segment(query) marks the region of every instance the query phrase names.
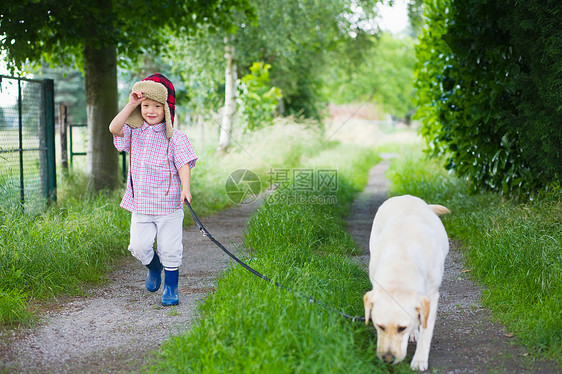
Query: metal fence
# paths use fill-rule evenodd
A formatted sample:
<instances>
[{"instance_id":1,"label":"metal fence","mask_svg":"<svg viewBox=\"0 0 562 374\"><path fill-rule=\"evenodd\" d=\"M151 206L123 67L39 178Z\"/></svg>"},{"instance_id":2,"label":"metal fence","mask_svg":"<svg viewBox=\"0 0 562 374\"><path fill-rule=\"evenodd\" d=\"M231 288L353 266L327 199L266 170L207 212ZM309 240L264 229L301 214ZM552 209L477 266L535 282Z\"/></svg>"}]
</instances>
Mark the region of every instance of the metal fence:
<instances>
[{"instance_id":1,"label":"metal fence","mask_svg":"<svg viewBox=\"0 0 562 374\"><path fill-rule=\"evenodd\" d=\"M87 149L87 132L85 135L84 133L87 128L87 124L68 124L69 131L68 132L69 136L70 152L70 163L72 166L74 156L86 156L87 154L86 147ZM74 129L82 130L82 139L79 141L77 141L76 136L76 132ZM81 144L82 151L76 151L76 143Z\"/></svg>"},{"instance_id":2,"label":"metal fence","mask_svg":"<svg viewBox=\"0 0 562 374\"><path fill-rule=\"evenodd\" d=\"M66 114L68 110L67 106L61 105L59 108L60 130L61 128L61 152L62 156L61 163L63 168L74 167L74 158L77 156L87 156L87 145L88 139L87 124L71 124L66 121ZM126 184L128 171L127 167L128 154L125 152L120 152L121 158L122 181Z\"/></svg>"},{"instance_id":3,"label":"metal fence","mask_svg":"<svg viewBox=\"0 0 562 374\"><path fill-rule=\"evenodd\" d=\"M54 85L51 79L39 80L11 77L0 75L0 206L22 206L29 210L33 210L44 205L46 201L56 199L56 176L54 135L55 131L54 108Z\"/></svg>"}]
</instances>

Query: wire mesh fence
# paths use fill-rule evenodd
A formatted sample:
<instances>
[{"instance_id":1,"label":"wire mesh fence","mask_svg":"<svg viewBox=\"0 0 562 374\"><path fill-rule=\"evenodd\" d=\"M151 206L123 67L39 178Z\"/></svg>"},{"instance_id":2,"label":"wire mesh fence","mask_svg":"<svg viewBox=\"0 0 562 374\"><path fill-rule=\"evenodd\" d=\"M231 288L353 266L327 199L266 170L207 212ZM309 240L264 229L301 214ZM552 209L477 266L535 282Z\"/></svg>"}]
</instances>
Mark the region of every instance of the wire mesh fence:
<instances>
[{"instance_id":1,"label":"wire mesh fence","mask_svg":"<svg viewBox=\"0 0 562 374\"><path fill-rule=\"evenodd\" d=\"M37 80L0 76L0 207L5 208L25 207L25 211L34 211L42 208L48 199L54 199L56 188L56 175L54 153L54 121L53 80Z\"/></svg>"}]
</instances>

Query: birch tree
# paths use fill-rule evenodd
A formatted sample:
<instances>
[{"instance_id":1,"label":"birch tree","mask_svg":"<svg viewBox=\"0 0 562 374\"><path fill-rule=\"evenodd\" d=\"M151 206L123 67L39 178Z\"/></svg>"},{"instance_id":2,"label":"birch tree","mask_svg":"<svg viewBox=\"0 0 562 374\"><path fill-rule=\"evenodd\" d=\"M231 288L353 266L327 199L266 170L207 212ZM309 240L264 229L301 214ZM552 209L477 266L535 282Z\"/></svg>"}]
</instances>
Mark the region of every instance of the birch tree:
<instances>
[{"instance_id":1,"label":"birch tree","mask_svg":"<svg viewBox=\"0 0 562 374\"><path fill-rule=\"evenodd\" d=\"M224 38L225 48L225 102L217 152L226 152L230 146L231 140L231 134L233 126L234 118L236 111L236 88L237 76L234 41L234 35L231 35Z\"/></svg>"}]
</instances>

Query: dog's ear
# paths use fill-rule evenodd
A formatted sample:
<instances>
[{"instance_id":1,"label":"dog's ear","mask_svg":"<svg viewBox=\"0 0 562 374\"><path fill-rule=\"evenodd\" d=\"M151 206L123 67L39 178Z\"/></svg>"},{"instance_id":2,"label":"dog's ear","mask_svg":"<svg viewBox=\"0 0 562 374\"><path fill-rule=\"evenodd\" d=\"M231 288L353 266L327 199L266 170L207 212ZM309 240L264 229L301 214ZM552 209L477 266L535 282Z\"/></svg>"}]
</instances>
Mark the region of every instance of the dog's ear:
<instances>
[{"instance_id":1,"label":"dog's ear","mask_svg":"<svg viewBox=\"0 0 562 374\"><path fill-rule=\"evenodd\" d=\"M421 298L420 296L420 305L416 307L416 311L418 314L419 321L423 328L427 328L427 322L429 314L430 306L430 300L426 297L422 296Z\"/></svg>"},{"instance_id":2,"label":"dog's ear","mask_svg":"<svg viewBox=\"0 0 562 374\"><path fill-rule=\"evenodd\" d=\"M375 291L373 289L372 291L368 291L363 297L364 301L365 315L365 321L366 325L368 325L372 309L373 309L374 303L372 299L375 295Z\"/></svg>"}]
</instances>

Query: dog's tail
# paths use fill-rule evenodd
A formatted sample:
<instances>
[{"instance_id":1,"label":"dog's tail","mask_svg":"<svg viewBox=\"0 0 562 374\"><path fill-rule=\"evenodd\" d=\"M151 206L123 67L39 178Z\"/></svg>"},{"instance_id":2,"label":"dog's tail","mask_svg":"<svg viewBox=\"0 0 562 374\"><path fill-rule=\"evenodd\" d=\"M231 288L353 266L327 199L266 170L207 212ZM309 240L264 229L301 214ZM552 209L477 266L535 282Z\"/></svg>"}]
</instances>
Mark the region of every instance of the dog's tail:
<instances>
[{"instance_id":1,"label":"dog's tail","mask_svg":"<svg viewBox=\"0 0 562 374\"><path fill-rule=\"evenodd\" d=\"M451 211L447 208L441 205L436 205L430 204L429 206L432 211L437 215L439 216L442 215L449 213L451 213Z\"/></svg>"}]
</instances>

